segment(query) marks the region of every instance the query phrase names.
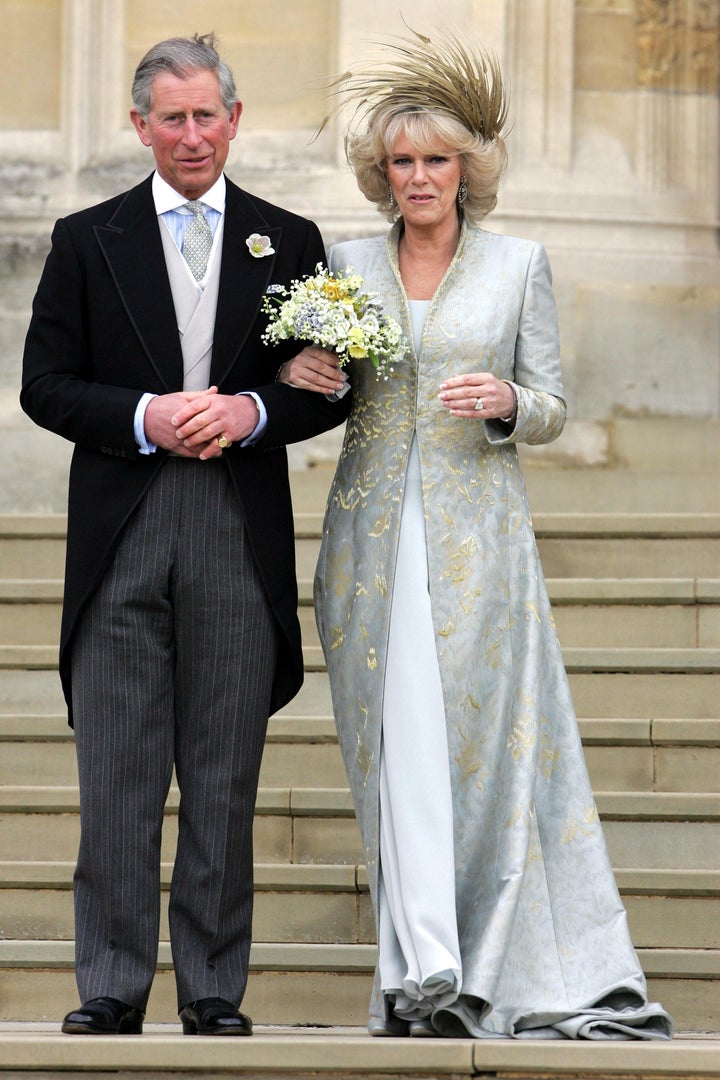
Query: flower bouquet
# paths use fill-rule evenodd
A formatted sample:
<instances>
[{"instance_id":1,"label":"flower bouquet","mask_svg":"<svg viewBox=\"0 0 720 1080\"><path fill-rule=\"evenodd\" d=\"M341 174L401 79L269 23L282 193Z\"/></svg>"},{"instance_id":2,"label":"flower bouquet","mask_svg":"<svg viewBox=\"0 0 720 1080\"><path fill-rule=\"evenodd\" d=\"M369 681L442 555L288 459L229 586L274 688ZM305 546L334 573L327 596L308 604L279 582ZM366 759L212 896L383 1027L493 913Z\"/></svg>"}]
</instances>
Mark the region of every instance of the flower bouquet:
<instances>
[{"instance_id":1,"label":"flower bouquet","mask_svg":"<svg viewBox=\"0 0 720 1080\"><path fill-rule=\"evenodd\" d=\"M407 345L397 322L383 313L382 305L373 294L361 292L362 278L349 267L334 276L318 262L314 276L292 281L289 289L282 285L270 285L263 300L263 310L271 317L261 339L267 344L275 344L284 340L306 341L336 352L341 369L351 359L370 359L379 378L387 379L393 371L393 366L404 354Z\"/></svg>"}]
</instances>

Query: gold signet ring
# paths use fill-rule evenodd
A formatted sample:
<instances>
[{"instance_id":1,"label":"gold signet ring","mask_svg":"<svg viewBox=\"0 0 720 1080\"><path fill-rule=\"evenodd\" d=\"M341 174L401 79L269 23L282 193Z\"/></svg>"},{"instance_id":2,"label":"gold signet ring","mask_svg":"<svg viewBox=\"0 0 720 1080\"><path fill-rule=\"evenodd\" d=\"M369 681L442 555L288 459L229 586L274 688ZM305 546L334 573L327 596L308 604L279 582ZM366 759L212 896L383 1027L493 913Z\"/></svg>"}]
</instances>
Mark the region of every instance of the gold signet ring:
<instances>
[{"instance_id":1,"label":"gold signet ring","mask_svg":"<svg viewBox=\"0 0 720 1080\"><path fill-rule=\"evenodd\" d=\"M229 440L224 433L217 438L218 446L222 449L227 448L230 444Z\"/></svg>"}]
</instances>

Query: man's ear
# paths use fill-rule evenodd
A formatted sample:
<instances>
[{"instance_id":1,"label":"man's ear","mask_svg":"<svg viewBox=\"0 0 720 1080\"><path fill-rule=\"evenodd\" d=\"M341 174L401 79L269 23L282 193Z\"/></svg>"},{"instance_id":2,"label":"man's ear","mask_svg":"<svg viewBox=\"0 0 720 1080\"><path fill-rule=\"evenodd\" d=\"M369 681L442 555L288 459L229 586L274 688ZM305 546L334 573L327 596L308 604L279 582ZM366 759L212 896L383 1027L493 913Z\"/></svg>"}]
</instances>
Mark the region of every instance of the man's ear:
<instances>
[{"instance_id":1,"label":"man's ear","mask_svg":"<svg viewBox=\"0 0 720 1080\"><path fill-rule=\"evenodd\" d=\"M229 138L234 139L237 132L239 122L243 109L242 102L237 101L229 113Z\"/></svg>"},{"instance_id":2,"label":"man's ear","mask_svg":"<svg viewBox=\"0 0 720 1080\"><path fill-rule=\"evenodd\" d=\"M152 144L149 136L147 120L139 113L137 109L133 108L130 111L130 117L132 122L143 145L148 146Z\"/></svg>"}]
</instances>

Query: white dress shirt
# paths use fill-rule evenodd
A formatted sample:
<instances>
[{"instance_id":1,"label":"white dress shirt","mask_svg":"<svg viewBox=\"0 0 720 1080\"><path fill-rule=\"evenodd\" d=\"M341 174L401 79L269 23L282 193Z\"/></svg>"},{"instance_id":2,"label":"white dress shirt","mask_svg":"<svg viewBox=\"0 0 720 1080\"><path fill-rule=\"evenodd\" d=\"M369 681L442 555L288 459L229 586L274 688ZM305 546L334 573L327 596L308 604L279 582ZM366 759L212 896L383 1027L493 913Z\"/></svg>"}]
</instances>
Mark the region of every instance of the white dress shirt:
<instances>
[{"instance_id":1,"label":"white dress shirt","mask_svg":"<svg viewBox=\"0 0 720 1080\"><path fill-rule=\"evenodd\" d=\"M186 228L194 216L186 207L187 199L172 188L156 171L152 179L152 192L156 211L162 226L168 229L181 252ZM217 228L225 209L226 183L222 173L217 181L202 197L201 202L214 239L208 262L208 268L216 256L217 240ZM134 434L141 454L154 453L158 447L147 439L144 425L145 413L150 400L157 395L145 392L137 404L134 419ZM259 411L258 423L253 431L240 445L248 445L260 438L267 424L267 413L261 398L254 391L245 392L254 399ZM203 280L197 283L198 289L203 290Z\"/></svg>"}]
</instances>

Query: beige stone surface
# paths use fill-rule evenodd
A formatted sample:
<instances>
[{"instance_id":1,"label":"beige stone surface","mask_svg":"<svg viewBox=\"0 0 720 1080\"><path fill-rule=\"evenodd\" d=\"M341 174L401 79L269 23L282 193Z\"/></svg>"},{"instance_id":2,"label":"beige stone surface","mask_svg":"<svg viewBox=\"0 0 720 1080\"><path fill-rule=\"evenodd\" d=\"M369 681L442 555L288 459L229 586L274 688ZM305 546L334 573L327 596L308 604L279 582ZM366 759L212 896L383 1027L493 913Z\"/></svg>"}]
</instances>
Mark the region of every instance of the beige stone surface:
<instances>
[{"instance_id":1,"label":"beige stone surface","mask_svg":"<svg viewBox=\"0 0 720 1080\"><path fill-rule=\"evenodd\" d=\"M674 748L657 748L656 753L656 771L658 787L666 791L698 791L715 792L720 791L720 747L708 747L702 750L696 747L676 747Z\"/></svg>"},{"instance_id":2,"label":"beige stone surface","mask_svg":"<svg viewBox=\"0 0 720 1080\"><path fill-rule=\"evenodd\" d=\"M720 948L720 899L716 897L684 898L624 896L632 940L636 947L662 947L716 949Z\"/></svg>"},{"instance_id":3,"label":"beige stone surface","mask_svg":"<svg viewBox=\"0 0 720 1080\"><path fill-rule=\"evenodd\" d=\"M3 1024L0 1028L0 1065L5 1069L61 1069L97 1076L99 1070L150 1077L159 1069L172 1071L172 1075L201 1076L211 1067L224 1076L239 1072L250 1077L273 1075L342 1077L387 1075L412 1078L431 1068L433 1076L464 1077L506 1074L524 1078L541 1074L552 1078L568 1074L566 1065L576 1074L599 1079L625 1074L628 1060L636 1077L700 1078L709 1076L719 1049L716 1039L686 1036L659 1047L640 1043L628 1048L627 1044L531 1044L502 1041L474 1043L469 1040L372 1040L362 1027L343 1026L330 1031L320 1028L266 1027L256 1025L253 1040L183 1040L176 1020L173 1024L147 1023L143 1039L77 1039L60 1035L55 1024L46 1022Z\"/></svg>"},{"instance_id":4,"label":"beige stone surface","mask_svg":"<svg viewBox=\"0 0 720 1080\"><path fill-rule=\"evenodd\" d=\"M239 1072L246 1076L274 1075L344 1077L352 1075L414 1077L431 1068L433 1076L464 1077L505 1073L519 1077L542 1076L553 1077L567 1075L566 1064L574 1073L598 1080L626 1073L628 1044L579 1044L575 1046L492 1041L475 1044L468 1040L372 1040L361 1026L343 1026L335 1029L256 1026L253 1040L188 1040L181 1037L177 1022L170 1024L147 1023L143 1039L78 1039L59 1035L56 1024L45 1022L4 1024L0 1026L0 1064L4 1069L47 1068L82 1071L89 1076L97 1076L99 1068L125 1075L121 1070L130 1068L135 1076L154 1076L157 1069L172 1070L172 1075L201 1076L211 1067L223 1075ZM719 1051L716 1039L686 1036L660 1047L640 1043L630 1048L630 1063L635 1077L682 1077L686 1080L708 1076Z\"/></svg>"},{"instance_id":5,"label":"beige stone surface","mask_svg":"<svg viewBox=\"0 0 720 1080\"><path fill-rule=\"evenodd\" d=\"M585 746L585 757L592 784L594 790L613 791L653 791L653 755L650 747L604 746Z\"/></svg>"},{"instance_id":6,"label":"beige stone surface","mask_svg":"<svg viewBox=\"0 0 720 1080\"><path fill-rule=\"evenodd\" d=\"M574 296L575 410L583 417L601 417L614 414L714 415L720 391L720 366L707 361L720 355L720 288L699 287L691 284L664 285L620 281L598 285L579 283ZM607 358L611 358L613 373L610 379Z\"/></svg>"},{"instance_id":7,"label":"beige stone surface","mask_svg":"<svg viewBox=\"0 0 720 1080\"><path fill-rule=\"evenodd\" d=\"M323 863L329 861L344 863L359 862L363 860L362 848L358 829L354 820L333 818L335 819L299 819L295 821L293 856L295 861L303 863Z\"/></svg>"},{"instance_id":8,"label":"beige stone surface","mask_svg":"<svg viewBox=\"0 0 720 1080\"><path fill-rule=\"evenodd\" d=\"M633 648L639 645L663 647L694 647L697 643L697 616L693 607L631 606L622 607L610 604L598 605L567 605L555 604L553 609L561 645L587 647L602 645Z\"/></svg>"},{"instance_id":9,"label":"beige stone surface","mask_svg":"<svg viewBox=\"0 0 720 1080\"><path fill-rule=\"evenodd\" d=\"M12 860L39 860L48 861L58 857L66 861L76 858L80 838L79 819L72 815L34 814L20 815L0 813L0 829L4 838L3 849L3 857Z\"/></svg>"},{"instance_id":10,"label":"beige stone surface","mask_svg":"<svg viewBox=\"0 0 720 1080\"><path fill-rule=\"evenodd\" d=\"M0 130L36 130L59 128L61 120L61 76L64 57L62 49L62 25L63 5L61 0L24 0L23 3L5 4L3 11L3 62L0 72Z\"/></svg>"},{"instance_id":11,"label":"beige stone surface","mask_svg":"<svg viewBox=\"0 0 720 1080\"><path fill-rule=\"evenodd\" d=\"M712 719L717 718L720 698L720 677L713 675L687 674L674 676L639 673L592 674L585 672L571 673L570 683L576 710L580 716L637 716L678 717L689 715Z\"/></svg>"},{"instance_id":12,"label":"beige stone surface","mask_svg":"<svg viewBox=\"0 0 720 1080\"><path fill-rule=\"evenodd\" d=\"M337 745L327 745L287 743L283 745L272 744L266 745L261 771L260 785L288 784L294 782L306 785L322 777L323 781L334 786L342 786L345 782L344 770Z\"/></svg>"},{"instance_id":13,"label":"beige stone surface","mask_svg":"<svg viewBox=\"0 0 720 1080\"><path fill-rule=\"evenodd\" d=\"M698 614L698 644L703 647L718 647L720 644L720 609L710 605L704 605L700 607Z\"/></svg>"},{"instance_id":14,"label":"beige stone surface","mask_svg":"<svg viewBox=\"0 0 720 1080\"><path fill-rule=\"evenodd\" d=\"M144 0L126 0L124 7L125 56L123 85L129 86L137 63L150 44L176 33L206 32L214 28L220 39L224 56L234 72L239 94L245 105L244 127L250 130L273 130L316 129L324 116L324 102L318 84L318 75L332 68L337 21L337 5L334 0L309 0L289 4L283 0L265 0L261 3L237 3L233 0L203 0L201 12L192 0L175 0L171 6L147 4Z\"/></svg>"},{"instance_id":15,"label":"beige stone surface","mask_svg":"<svg viewBox=\"0 0 720 1080\"><path fill-rule=\"evenodd\" d=\"M253 970L243 1005L258 1024L300 1024L365 1025L371 982L370 973L336 974L305 972L284 973ZM27 1020L56 1022L77 1001L77 993L70 970L43 971L6 969L0 972L0 1020L21 1017ZM650 973L648 981L650 997L662 1002L673 1014L681 1031L713 1031L718 1021L716 989L710 980L701 978L655 977ZM173 974L168 970L157 972L148 1008L148 1022L176 1022L176 1006ZM461 1048L470 1045L462 1040L438 1040L433 1046ZM620 1059L615 1058L617 1069L622 1059L627 1076L628 1046ZM428 1044L423 1040L425 1068L430 1066ZM405 1055L414 1051L414 1042L402 1041ZM562 1044L566 1069L568 1050L577 1052L574 1047ZM534 1055L530 1060L538 1067L538 1047L533 1045ZM215 1068L222 1049L215 1043ZM641 952L641 960L652 966L650 956ZM376 1047L385 1040L367 1040ZM89 1040L99 1051L99 1040ZM483 1054L490 1052L482 1040ZM8 1004L12 1009L12 1016L8 1016ZM503 1059L492 1055L496 1062ZM184 1052L190 1052L186 1042Z\"/></svg>"},{"instance_id":16,"label":"beige stone surface","mask_svg":"<svg viewBox=\"0 0 720 1080\"><path fill-rule=\"evenodd\" d=\"M701 821L693 823L686 828L686 823L677 821L651 822L634 822L614 820L604 822L604 830L613 866L620 868L641 865L649 868L690 869L704 870L711 869L720 869L720 829L717 823Z\"/></svg>"},{"instance_id":17,"label":"beige stone surface","mask_svg":"<svg viewBox=\"0 0 720 1080\"><path fill-rule=\"evenodd\" d=\"M581 1L576 4L575 29L575 91L631 91L635 89L637 78L637 49L636 32L637 18L635 5L632 1L610 3Z\"/></svg>"},{"instance_id":18,"label":"beige stone surface","mask_svg":"<svg viewBox=\"0 0 720 1080\"><path fill-rule=\"evenodd\" d=\"M624 577L659 577L666 573L685 578L714 572L719 564L720 538L675 540L650 537L615 537L579 540L571 537L556 538L541 536L537 539L545 574L549 578L582 576L588 566L592 565L596 574L601 578Z\"/></svg>"}]
</instances>

